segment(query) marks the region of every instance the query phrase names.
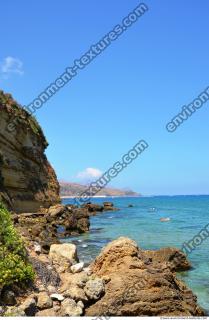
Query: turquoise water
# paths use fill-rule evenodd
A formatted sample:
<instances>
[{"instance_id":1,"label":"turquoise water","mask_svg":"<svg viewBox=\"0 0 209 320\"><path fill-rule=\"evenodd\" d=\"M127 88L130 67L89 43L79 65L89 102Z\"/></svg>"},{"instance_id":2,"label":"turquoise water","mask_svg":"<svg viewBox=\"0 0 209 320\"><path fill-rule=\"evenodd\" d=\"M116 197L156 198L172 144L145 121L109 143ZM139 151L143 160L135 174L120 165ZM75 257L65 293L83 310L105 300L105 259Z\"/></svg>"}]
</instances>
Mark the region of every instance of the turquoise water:
<instances>
[{"instance_id":1,"label":"turquoise water","mask_svg":"<svg viewBox=\"0 0 209 320\"><path fill-rule=\"evenodd\" d=\"M124 198L105 199L99 198L93 200L94 203L101 203L104 201L112 201L116 207L121 211L111 212L105 212L91 218L91 225L90 232L77 237L73 237L64 241L72 241L77 244L78 248L79 258L87 262L92 261L98 254L102 248L110 241L120 236L126 236L135 240L142 249L157 249L162 247L171 246L181 248L183 243L189 241L203 228L209 223L209 196L176 196L172 197L160 196L158 197ZM198 302L209 314L209 240L208 238L187 256L192 263L193 269L187 272L180 273L178 276L182 278L198 297ZM170 217L170 222L161 222L159 218ZM71 203L73 199L64 199L63 203ZM129 203L135 206L128 208ZM155 211L149 210L156 207Z\"/></svg>"}]
</instances>

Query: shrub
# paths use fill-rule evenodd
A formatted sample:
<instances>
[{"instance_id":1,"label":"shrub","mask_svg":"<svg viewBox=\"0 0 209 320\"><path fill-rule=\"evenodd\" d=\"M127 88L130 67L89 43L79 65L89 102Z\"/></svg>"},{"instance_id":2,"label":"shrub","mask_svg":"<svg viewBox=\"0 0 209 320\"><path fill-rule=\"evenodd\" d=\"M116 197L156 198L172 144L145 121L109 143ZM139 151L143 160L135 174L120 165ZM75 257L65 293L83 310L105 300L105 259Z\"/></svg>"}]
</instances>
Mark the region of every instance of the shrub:
<instances>
[{"instance_id":1,"label":"shrub","mask_svg":"<svg viewBox=\"0 0 209 320\"><path fill-rule=\"evenodd\" d=\"M34 272L32 266L28 263L27 258L27 253L24 247L23 242L14 227L11 219L10 214L6 208L0 202L0 289L6 285L10 285L18 282L25 283L34 279Z\"/></svg>"}]
</instances>

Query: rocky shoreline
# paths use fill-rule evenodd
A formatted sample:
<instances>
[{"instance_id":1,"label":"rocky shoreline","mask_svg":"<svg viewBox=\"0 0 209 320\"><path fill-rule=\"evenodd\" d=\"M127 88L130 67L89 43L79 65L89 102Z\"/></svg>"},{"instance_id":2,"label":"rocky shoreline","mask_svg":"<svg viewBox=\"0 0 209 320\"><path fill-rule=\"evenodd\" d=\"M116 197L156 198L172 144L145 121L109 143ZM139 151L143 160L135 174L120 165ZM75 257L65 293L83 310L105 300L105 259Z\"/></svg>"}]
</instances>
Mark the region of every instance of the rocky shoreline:
<instances>
[{"instance_id":1,"label":"rocky shoreline","mask_svg":"<svg viewBox=\"0 0 209 320\"><path fill-rule=\"evenodd\" d=\"M63 205L59 204L51 207L47 209L45 208L40 209L40 211L35 213L22 213L20 214L12 213L12 218L15 226L22 236L24 238L37 246L41 247L41 251L45 253L49 253L50 246L51 244L60 243L60 239L65 238L71 236L75 236L89 231L90 223L89 218L93 215L107 211L117 211L118 209L114 207L113 203L109 202L105 202L101 205L93 204L89 202L80 208L77 206L71 204L67 205Z\"/></svg>"},{"instance_id":2,"label":"rocky shoreline","mask_svg":"<svg viewBox=\"0 0 209 320\"><path fill-rule=\"evenodd\" d=\"M0 309L1 315L8 316L105 316L201 316L205 314L197 304L197 298L185 284L176 277L176 271L190 270L191 266L183 252L173 248L167 248L155 251L148 251L140 249L135 242L130 239L122 237L109 243L101 252L99 256L88 266L78 260L76 245L70 243L52 244L47 254L42 252L41 247L31 241L27 242L28 257L36 273L36 278L28 289L12 286L4 289L1 294L1 305Z\"/></svg>"},{"instance_id":3,"label":"rocky shoreline","mask_svg":"<svg viewBox=\"0 0 209 320\"><path fill-rule=\"evenodd\" d=\"M60 205L59 186L55 172L46 158L45 151L48 144L41 128L34 117L30 116L10 95L0 91L0 220L0 316L155 316L202 316L205 312L197 305L197 298L187 286L177 278L176 271L189 270L191 267L184 253L174 248L167 248L155 251L148 251L140 249L135 242L127 238L120 238L108 244L91 264L87 265L78 259L76 246L69 242L69 237L89 231L91 215L102 214L106 211L118 211L111 202L105 202L101 205L88 203L80 207L71 204L67 205ZM8 124L15 120L15 132L8 131ZM65 238L68 238L68 243L62 243Z\"/></svg>"},{"instance_id":4,"label":"rocky shoreline","mask_svg":"<svg viewBox=\"0 0 209 320\"><path fill-rule=\"evenodd\" d=\"M91 215L101 214L105 211L117 211L112 202L104 202L103 205L89 203L80 208L71 204L67 205L58 204L47 209L43 208L38 213L30 213L12 214L13 223L24 240L27 251L28 260L35 272L35 279L27 287L23 287L19 284L4 287L1 293L0 302L0 315L5 316L108 316L204 316L204 311L197 305L197 298L187 286L177 278L176 272L189 270L191 266L184 253L175 248L165 248L154 251L140 249L133 240L122 237L109 243L101 252L99 256L89 265L78 259L76 244L69 243L69 237L89 231L90 224L89 219ZM68 237L68 243L60 243L64 239Z\"/></svg>"}]
</instances>

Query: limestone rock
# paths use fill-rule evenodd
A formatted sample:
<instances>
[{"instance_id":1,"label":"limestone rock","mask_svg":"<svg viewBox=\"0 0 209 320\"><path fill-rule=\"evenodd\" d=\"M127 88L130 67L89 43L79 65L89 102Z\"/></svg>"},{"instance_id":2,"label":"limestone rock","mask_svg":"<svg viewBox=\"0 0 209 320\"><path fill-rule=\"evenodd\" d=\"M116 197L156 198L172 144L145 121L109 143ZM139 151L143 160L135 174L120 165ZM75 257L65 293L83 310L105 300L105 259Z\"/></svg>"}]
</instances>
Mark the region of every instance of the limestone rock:
<instances>
[{"instance_id":1,"label":"limestone rock","mask_svg":"<svg viewBox=\"0 0 209 320\"><path fill-rule=\"evenodd\" d=\"M52 307L53 305L52 301L48 294L45 292L40 292L38 295L37 307L42 310L43 309L48 309Z\"/></svg>"},{"instance_id":2,"label":"limestone rock","mask_svg":"<svg viewBox=\"0 0 209 320\"><path fill-rule=\"evenodd\" d=\"M79 263L72 266L71 265L71 269L72 273L77 273L82 271L84 267L84 262L81 262Z\"/></svg>"},{"instance_id":3,"label":"limestone rock","mask_svg":"<svg viewBox=\"0 0 209 320\"><path fill-rule=\"evenodd\" d=\"M116 272L118 271L118 267L121 263L121 259L125 258L125 259L133 261L131 257L137 257L139 250L137 245L135 241L129 239L124 237L121 237L111 242L102 250L100 254L92 265L91 268L92 272L98 275L98 276L107 274L108 275L112 272Z\"/></svg>"},{"instance_id":4,"label":"limestone rock","mask_svg":"<svg viewBox=\"0 0 209 320\"><path fill-rule=\"evenodd\" d=\"M76 301L82 301L84 302L88 300L88 298L87 298L83 289L78 287L77 285L71 285L64 293L63 291L63 295L66 297L68 297Z\"/></svg>"},{"instance_id":5,"label":"limestone rock","mask_svg":"<svg viewBox=\"0 0 209 320\"><path fill-rule=\"evenodd\" d=\"M178 280L173 270L168 264L169 258L174 251L165 249L164 254L158 252L152 259L150 253L139 249L134 241L127 238L119 238L106 246L91 267L93 272L100 277L109 276L110 280L105 285L105 294L97 301L85 310L85 316L100 316L104 315L113 316L202 316L204 313L197 304L197 298L187 286L182 281Z\"/></svg>"},{"instance_id":6,"label":"limestone rock","mask_svg":"<svg viewBox=\"0 0 209 320\"><path fill-rule=\"evenodd\" d=\"M69 298L68 298L64 300L61 305L60 316L75 316L73 317L81 316L83 312L83 308L82 310L80 303L78 304L73 300Z\"/></svg>"},{"instance_id":7,"label":"limestone rock","mask_svg":"<svg viewBox=\"0 0 209 320\"><path fill-rule=\"evenodd\" d=\"M66 243L64 244L55 244L51 245L50 249L49 256L52 261L54 265L57 265L61 267L63 271L65 271L69 269L71 265L72 265L78 261L77 254L77 250L75 245L74 244Z\"/></svg>"},{"instance_id":8,"label":"limestone rock","mask_svg":"<svg viewBox=\"0 0 209 320\"><path fill-rule=\"evenodd\" d=\"M81 273L71 274L65 273L61 275L62 285L60 288L60 292L62 293L68 290L70 286L77 286L80 288L84 288L86 284L89 279L89 276L84 272L79 272Z\"/></svg>"},{"instance_id":9,"label":"limestone rock","mask_svg":"<svg viewBox=\"0 0 209 320\"><path fill-rule=\"evenodd\" d=\"M92 279L87 282L85 287L84 290L85 293L90 300L98 300L102 295L105 291L105 289L104 284L102 279L96 278L94 279Z\"/></svg>"},{"instance_id":10,"label":"limestone rock","mask_svg":"<svg viewBox=\"0 0 209 320\"><path fill-rule=\"evenodd\" d=\"M183 252L176 248L162 248L162 249L154 251L144 251L144 257L151 259L153 263L164 263L174 271L183 271L188 270L192 267L186 256Z\"/></svg>"},{"instance_id":11,"label":"limestone rock","mask_svg":"<svg viewBox=\"0 0 209 320\"><path fill-rule=\"evenodd\" d=\"M58 218L57 217L62 215L65 210L65 206L61 205L57 205L55 206L51 206L48 211L48 213L51 217L56 218L54 217Z\"/></svg>"}]
</instances>

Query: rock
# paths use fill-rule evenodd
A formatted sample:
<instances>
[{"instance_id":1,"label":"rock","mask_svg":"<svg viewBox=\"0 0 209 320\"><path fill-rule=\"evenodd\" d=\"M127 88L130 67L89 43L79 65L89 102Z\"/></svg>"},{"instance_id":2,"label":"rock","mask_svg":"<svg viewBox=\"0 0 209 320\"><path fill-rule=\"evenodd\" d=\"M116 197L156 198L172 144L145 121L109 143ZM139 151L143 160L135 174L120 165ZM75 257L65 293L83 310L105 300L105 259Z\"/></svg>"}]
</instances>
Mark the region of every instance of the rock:
<instances>
[{"instance_id":1,"label":"rock","mask_svg":"<svg viewBox=\"0 0 209 320\"><path fill-rule=\"evenodd\" d=\"M53 305L52 301L48 294L45 292L40 292L38 295L37 307L42 310L43 309L48 309L52 307Z\"/></svg>"},{"instance_id":2,"label":"rock","mask_svg":"<svg viewBox=\"0 0 209 320\"><path fill-rule=\"evenodd\" d=\"M79 286L73 285L72 285L62 294L66 297L68 297L76 301L80 301L79 300L84 302L88 300L83 289L78 287Z\"/></svg>"},{"instance_id":3,"label":"rock","mask_svg":"<svg viewBox=\"0 0 209 320\"><path fill-rule=\"evenodd\" d=\"M53 309L56 313L60 311L61 307L60 305L55 305L54 304Z\"/></svg>"},{"instance_id":4,"label":"rock","mask_svg":"<svg viewBox=\"0 0 209 320\"><path fill-rule=\"evenodd\" d=\"M134 241L127 238L119 238L106 246L92 265L91 268L95 275L100 277L109 276L110 280L105 285L105 293L100 299L90 306L85 309L85 316L100 316L104 315L113 316L177 316L202 316L204 313L197 304L197 299L192 292L182 281L178 280L175 274L169 266L166 256L168 254L164 250L164 255L158 253L153 259L150 253L139 249ZM157 255L165 258L157 259Z\"/></svg>"},{"instance_id":5,"label":"rock","mask_svg":"<svg viewBox=\"0 0 209 320\"><path fill-rule=\"evenodd\" d=\"M111 202L103 202L104 207L114 207L114 204Z\"/></svg>"},{"instance_id":6,"label":"rock","mask_svg":"<svg viewBox=\"0 0 209 320\"><path fill-rule=\"evenodd\" d=\"M102 212L104 209L104 207L100 205L96 204L88 203L83 206L83 207L89 209L87 210L91 213L98 212Z\"/></svg>"},{"instance_id":7,"label":"rock","mask_svg":"<svg viewBox=\"0 0 209 320\"><path fill-rule=\"evenodd\" d=\"M41 255L34 257L30 256L30 259L29 259L33 266L34 270L36 273L42 284L42 286L39 286L39 290L46 291L45 287L51 285L55 287L58 287L60 283L61 280L59 275L55 268L50 265L50 262L47 256L41 254Z\"/></svg>"},{"instance_id":8,"label":"rock","mask_svg":"<svg viewBox=\"0 0 209 320\"><path fill-rule=\"evenodd\" d=\"M33 227L29 229L31 229L31 231L30 231L33 237L38 237L42 231L43 230L43 226L41 225L33 225ZM21 217L21 220L19 220L20 224L22 221L22 218L24 217ZM34 246L34 251L35 249L35 244ZM22 223L23 225L24 223L24 222Z\"/></svg>"},{"instance_id":9,"label":"rock","mask_svg":"<svg viewBox=\"0 0 209 320\"><path fill-rule=\"evenodd\" d=\"M102 295L105 291L105 289L104 284L102 279L97 278L95 279L89 280L86 284L84 291L87 297L91 300L98 300Z\"/></svg>"},{"instance_id":10,"label":"rock","mask_svg":"<svg viewBox=\"0 0 209 320\"><path fill-rule=\"evenodd\" d=\"M111 202L105 202L103 203L104 207L104 211L117 211L120 209L115 208L113 203Z\"/></svg>"},{"instance_id":11,"label":"rock","mask_svg":"<svg viewBox=\"0 0 209 320\"><path fill-rule=\"evenodd\" d=\"M41 248L40 244L36 243L34 246L34 252L38 254L41 254L42 249Z\"/></svg>"},{"instance_id":12,"label":"rock","mask_svg":"<svg viewBox=\"0 0 209 320\"><path fill-rule=\"evenodd\" d=\"M78 304L73 300L69 298L68 298L64 300L61 305L61 309L59 313L59 316L75 316L73 317L81 316L83 312L83 310L80 305L80 303Z\"/></svg>"},{"instance_id":13,"label":"rock","mask_svg":"<svg viewBox=\"0 0 209 320\"><path fill-rule=\"evenodd\" d=\"M60 288L60 292L62 293L68 290L70 286L75 285L73 286L77 286L80 288L84 288L86 284L86 283L89 279L89 276L84 272L79 272L81 273L71 274L63 273L61 276L62 281L62 285Z\"/></svg>"},{"instance_id":14,"label":"rock","mask_svg":"<svg viewBox=\"0 0 209 320\"><path fill-rule=\"evenodd\" d=\"M84 303L82 301L78 301L77 303L77 307L78 306L82 309L84 309Z\"/></svg>"},{"instance_id":15,"label":"rock","mask_svg":"<svg viewBox=\"0 0 209 320\"><path fill-rule=\"evenodd\" d=\"M91 271L90 267L87 267L82 270L89 276L93 275L92 274L92 271Z\"/></svg>"},{"instance_id":16,"label":"rock","mask_svg":"<svg viewBox=\"0 0 209 320\"><path fill-rule=\"evenodd\" d=\"M51 294L50 297L52 300L63 301L65 299L63 295L59 294Z\"/></svg>"},{"instance_id":17,"label":"rock","mask_svg":"<svg viewBox=\"0 0 209 320\"><path fill-rule=\"evenodd\" d=\"M52 206L48 209L48 213L51 217L55 218L56 216L56 218L60 216L64 213L65 209L65 206L61 205L55 205L57 206Z\"/></svg>"},{"instance_id":18,"label":"rock","mask_svg":"<svg viewBox=\"0 0 209 320\"><path fill-rule=\"evenodd\" d=\"M77 273L82 271L84 267L84 262L81 262L79 263L72 266L71 265L71 269L72 273Z\"/></svg>"},{"instance_id":19,"label":"rock","mask_svg":"<svg viewBox=\"0 0 209 320\"><path fill-rule=\"evenodd\" d=\"M67 237L71 235L77 235L88 231L90 226L88 209L82 208L76 208L68 209L68 207L60 205L53 206L55 207L50 207L49 210L45 209L41 209L41 211L36 213L22 213L18 215L18 223L16 223L16 227L21 234L28 239L34 242L35 246L35 251L39 254L44 253L48 254L50 250L50 246L54 244L60 244L59 237ZM60 233L59 226L63 227L62 228L62 236ZM64 272L61 266L58 272ZM41 247L40 249L39 244Z\"/></svg>"},{"instance_id":20,"label":"rock","mask_svg":"<svg viewBox=\"0 0 209 320\"><path fill-rule=\"evenodd\" d=\"M41 128L33 116L29 116L29 113L16 102L13 100L12 96L0 91L0 148L1 152L0 159L1 164L0 171L0 201L3 201L8 208L16 212L36 212L41 206L48 207L52 204L60 203L59 190L59 184L55 172L49 163L45 154L45 150L48 144ZM10 123L14 131L10 132L7 127ZM15 126L13 121L15 119Z\"/></svg>"},{"instance_id":21,"label":"rock","mask_svg":"<svg viewBox=\"0 0 209 320\"><path fill-rule=\"evenodd\" d=\"M19 307L12 306L14 307L8 307L4 314L5 317L22 317L26 316L25 312Z\"/></svg>"},{"instance_id":22,"label":"rock","mask_svg":"<svg viewBox=\"0 0 209 320\"><path fill-rule=\"evenodd\" d=\"M91 265L91 269L93 273L97 274L99 276L109 275L112 272L117 272L118 268L118 264L119 266L122 259L127 257L127 259L132 260L132 257L137 257L139 252L138 246L137 245L135 241L129 239L124 237L121 237L111 242L101 251L100 255L96 258L95 262Z\"/></svg>"},{"instance_id":23,"label":"rock","mask_svg":"<svg viewBox=\"0 0 209 320\"><path fill-rule=\"evenodd\" d=\"M131 204L129 204L128 207L130 208L135 207Z\"/></svg>"},{"instance_id":24,"label":"rock","mask_svg":"<svg viewBox=\"0 0 209 320\"><path fill-rule=\"evenodd\" d=\"M53 317L57 316L57 314L55 310L53 309L55 308L52 308L48 309L42 310L36 313L36 317Z\"/></svg>"},{"instance_id":25,"label":"rock","mask_svg":"<svg viewBox=\"0 0 209 320\"><path fill-rule=\"evenodd\" d=\"M90 218L82 218L78 220L77 224L77 228L79 233L83 233L89 231L90 224L89 219Z\"/></svg>"},{"instance_id":26,"label":"rock","mask_svg":"<svg viewBox=\"0 0 209 320\"><path fill-rule=\"evenodd\" d=\"M36 305L36 299L35 301L34 297L28 297L20 306L19 308L25 312L26 316L35 316L37 310Z\"/></svg>"},{"instance_id":27,"label":"rock","mask_svg":"<svg viewBox=\"0 0 209 320\"><path fill-rule=\"evenodd\" d=\"M1 295L1 299L4 304L10 306L14 306L16 303L15 295L13 291L9 290L4 290Z\"/></svg>"},{"instance_id":28,"label":"rock","mask_svg":"<svg viewBox=\"0 0 209 320\"><path fill-rule=\"evenodd\" d=\"M74 244L66 243L64 244L55 244L51 245L49 254L49 258L51 259L53 264L56 265L60 266L62 268L63 272L69 270L70 267L78 261L77 254L77 250L75 245Z\"/></svg>"},{"instance_id":29,"label":"rock","mask_svg":"<svg viewBox=\"0 0 209 320\"><path fill-rule=\"evenodd\" d=\"M160 221L163 222L167 222L171 220L170 218L160 218Z\"/></svg>"},{"instance_id":30,"label":"rock","mask_svg":"<svg viewBox=\"0 0 209 320\"><path fill-rule=\"evenodd\" d=\"M48 294L56 294L57 290L54 286L50 285L47 287L47 291L50 293Z\"/></svg>"},{"instance_id":31,"label":"rock","mask_svg":"<svg viewBox=\"0 0 209 320\"><path fill-rule=\"evenodd\" d=\"M185 271L191 269L191 265L186 256L183 252L176 248L162 248L162 249L154 251L144 251L143 254L144 259L147 258L147 259L151 259L152 263L159 264L165 263L172 271Z\"/></svg>"}]
</instances>

